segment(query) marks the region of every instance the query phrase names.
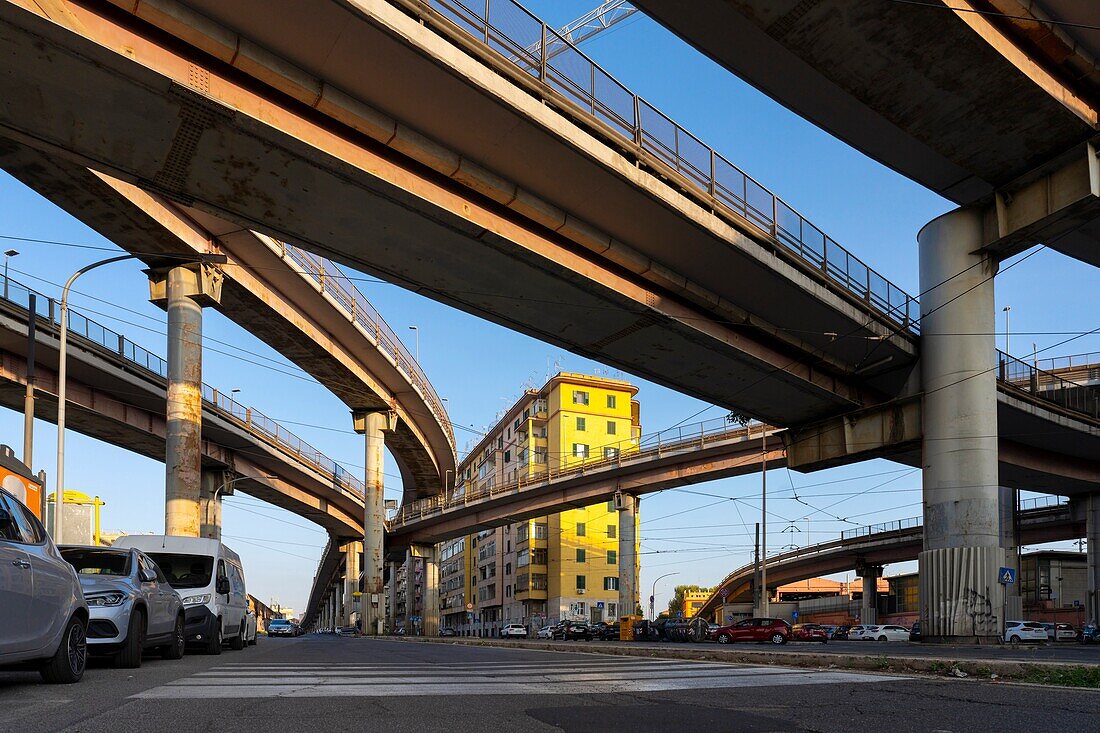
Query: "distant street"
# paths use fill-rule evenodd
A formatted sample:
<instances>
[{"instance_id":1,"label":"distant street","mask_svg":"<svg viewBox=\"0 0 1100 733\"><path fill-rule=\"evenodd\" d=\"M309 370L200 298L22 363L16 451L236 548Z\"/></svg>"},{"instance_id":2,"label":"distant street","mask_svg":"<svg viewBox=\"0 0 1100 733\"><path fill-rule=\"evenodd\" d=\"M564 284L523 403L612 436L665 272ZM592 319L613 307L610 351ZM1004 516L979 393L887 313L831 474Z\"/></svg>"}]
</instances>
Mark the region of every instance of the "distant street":
<instances>
[{"instance_id":1,"label":"distant street","mask_svg":"<svg viewBox=\"0 0 1100 733\"><path fill-rule=\"evenodd\" d=\"M216 657L193 655L178 663L147 659L140 672L93 666L80 686L42 686L34 673L0 673L0 731L24 733L63 731L279 731L419 731L458 727L470 731L667 731L685 728L741 732L793 731L977 731L1089 730L1094 725L1100 692L1037 688L978 682L622 657L586 653L582 643L575 653L310 636L294 639L261 639L259 647Z\"/></svg>"}]
</instances>

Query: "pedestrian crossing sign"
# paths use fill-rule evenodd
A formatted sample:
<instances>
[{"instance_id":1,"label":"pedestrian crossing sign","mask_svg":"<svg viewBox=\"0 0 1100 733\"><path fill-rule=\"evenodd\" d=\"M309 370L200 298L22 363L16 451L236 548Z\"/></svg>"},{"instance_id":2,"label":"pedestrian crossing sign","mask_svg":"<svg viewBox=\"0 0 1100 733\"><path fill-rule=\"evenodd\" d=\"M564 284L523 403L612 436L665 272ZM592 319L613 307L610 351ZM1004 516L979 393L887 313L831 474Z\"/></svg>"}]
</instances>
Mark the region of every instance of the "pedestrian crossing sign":
<instances>
[{"instance_id":1,"label":"pedestrian crossing sign","mask_svg":"<svg viewBox=\"0 0 1100 733\"><path fill-rule=\"evenodd\" d=\"M1014 568L1004 567L999 568L999 582L1005 585L1014 584L1016 580L1016 571Z\"/></svg>"}]
</instances>

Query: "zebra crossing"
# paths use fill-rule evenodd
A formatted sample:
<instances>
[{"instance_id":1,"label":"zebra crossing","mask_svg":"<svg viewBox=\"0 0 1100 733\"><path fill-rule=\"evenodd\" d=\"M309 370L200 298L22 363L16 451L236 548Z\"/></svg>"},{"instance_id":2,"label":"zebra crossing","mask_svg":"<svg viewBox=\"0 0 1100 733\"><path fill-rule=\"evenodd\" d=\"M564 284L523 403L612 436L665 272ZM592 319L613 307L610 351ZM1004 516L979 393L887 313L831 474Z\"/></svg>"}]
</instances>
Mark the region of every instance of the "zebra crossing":
<instances>
[{"instance_id":1,"label":"zebra crossing","mask_svg":"<svg viewBox=\"0 0 1100 733\"><path fill-rule=\"evenodd\" d=\"M362 663L242 663L222 665L134 695L143 699L216 699L282 697L366 697L514 695L564 695L803 685L874 683L900 680L905 678L842 672L803 670L690 661L632 658L562 657L551 654L537 660L446 663L416 662Z\"/></svg>"}]
</instances>

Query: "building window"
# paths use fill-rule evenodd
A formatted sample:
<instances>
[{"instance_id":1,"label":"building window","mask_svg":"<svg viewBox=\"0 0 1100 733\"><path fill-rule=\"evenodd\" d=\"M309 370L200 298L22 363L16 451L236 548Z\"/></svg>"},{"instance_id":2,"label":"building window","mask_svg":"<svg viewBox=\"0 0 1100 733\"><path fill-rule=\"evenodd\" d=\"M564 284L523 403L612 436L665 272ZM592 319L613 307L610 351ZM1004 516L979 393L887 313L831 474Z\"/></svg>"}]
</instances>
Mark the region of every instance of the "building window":
<instances>
[{"instance_id":1,"label":"building window","mask_svg":"<svg viewBox=\"0 0 1100 733\"><path fill-rule=\"evenodd\" d=\"M513 430L518 431L520 427L520 420L517 418L514 422L513 426Z\"/></svg>"},{"instance_id":2,"label":"building window","mask_svg":"<svg viewBox=\"0 0 1100 733\"><path fill-rule=\"evenodd\" d=\"M613 550L607 550L607 563L613 565L617 563L617 551Z\"/></svg>"},{"instance_id":3,"label":"building window","mask_svg":"<svg viewBox=\"0 0 1100 733\"><path fill-rule=\"evenodd\" d=\"M504 455L504 462L506 463L510 462L511 458L511 451L509 450L505 450Z\"/></svg>"},{"instance_id":4,"label":"building window","mask_svg":"<svg viewBox=\"0 0 1100 733\"><path fill-rule=\"evenodd\" d=\"M527 548L518 552L516 561L517 567L522 567L526 566L530 564L530 552Z\"/></svg>"},{"instance_id":5,"label":"building window","mask_svg":"<svg viewBox=\"0 0 1100 733\"><path fill-rule=\"evenodd\" d=\"M585 549L581 548L576 548L576 562L581 563L586 562L586 553Z\"/></svg>"},{"instance_id":6,"label":"building window","mask_svg":"<svg viewBox=\"0 0 1100 733\"><path fill-rule=\"evenodd\" d=\"M511 575L512 573L512 568L511 563L506 563L505 568L505 574L507 575Z\"/></svg>"},{"instance_id":7,"label":"building window","mask_svg":"<svg viewBox=\"0 0 1100 733\"><path fill-rule=\"evenodd\" d=\"M616 423L613 421L607 421L607 435L616 435Z\"/></svg>"},{"instance_id":8,"label":"building window","mask_svg":"<svg viewBox=\"0 0 1100 733\"><path fill-rule=\"evenodd\" d=\"M607 513L611 513L616 511L615 504L614 500L609 500L607 503Z\"/></svg>"},{"instance_id":9,"label":"building window","mask_svg":"<svg viewBox=\"0 0 1100 733\"><path fill-rule=\"evenodd\" d=\"M608 616L613 619L617 618L617 603L612 602L607 604Z\"/></svg>"},{"instance_id":10,"label":"building window","mask_svg":"<svg viewBox=\"0 0 1100 733\"><path fill-rule=\"evenodd\" d=\"M548 576L545 574L531 574L531 590L548 590Z\"/></svg>"},{"instance_id":11,"label":"building window","mask_svg":"<svg viewBox=\"0 0 1100 733\"><path fill-rule=\"evenodd\" d=\"M619 581L618 577L610 576L604 578L603 590L607 591L618 591Z\"/></svg>"},{"instance_id":12,"label":"building window","mask_svg":"<svg viewBox=\"0 0 1100 733\"><path fill-rule=\"evenodd\" d=\"M574 457L583 458L587 458L589 454L589 447L587 444L573 443L573 453Z\"/></svg>"},{"instance_id":13,"label":"building window","mask_svg":"<svg viewBox=\"0 0 1100 733\"><path fill-rule=\"evenodd\" d=\"M527 574L517 575L515 586L515 590L517 593L526 592L529 587L529 582L530 576Z\"/></svg>"},{"instance_id":14,"label":"building window","mask_svg":"<svg viewBox=\"0 0 1100 733\"><path fill-rule=\"evenodd\" d=\"M523 522L517 526L517 537L516 539L517 543L526 542L529 538L529 522Z\"/></svg>"},{"instance_id":15,"label":"building window","mask_svg":"<svg viewBox=\"0 0 1100 733\"><path fill-rule=\"evenodd\" d=\"M607 537L610 539L615 539L617 535L617 527L610 523L607 527Z\"/></svg>"},{"instance_id":16,"label":"building window","mask_svg":"<svg viewBox=\"0 0 1100 733\"><path fill-rule=\"evenodd\" d=\"M578 522L576 525L576 536L581 537L586 536L586 527L584 523Z\"/></svg>"},{"instance_id":17,"label":"building window","mask_svg":"<svg viewBox=\"0 0 1100 733\"><path fill-rule=\"evenodd\" d=\"M576 586L577 590L586 590L586 575L576 575Z\"/></svg>"},{"instance_id":18,"label":"building window","mask_svg":"<svg viewBox=\"0 0 1100 733\"><path fill-rule=\"evenodd\" d=\"M548 535L548 525L545 523L537 523L537 521L534 525L534 535L535 539L546 539Z\"/></svg>"},{"instance_id":19,"label":"building window","mask_svg":"<svg viewBox=\"0 0 1100 733\"><path fill-rule=\"evenodd\" d=\"M616 395L610 394L606 396L606 407L612 409L616 408Z\"/></svg>"},{"instance_id":20,"label":"building window","mask_svg":"<svg viewBox=\"0 0 1100 733\"><path fill-rule=\"evenodd\" d=\"M531 560L532 564L539 565L547 565L548 561L548 550L545 548L536 548L532 551Z\"/></svg>"},{"instance_id":21,"label":"building window","mask_svg":"<svg viewBox=\"0 0 1100 733\"><path fill-rule=\"evenodd\" d=\"M572 394L573 404L582 405L589 405L589 393L586 391L574 390Z\"/></svg>"},{"instance_id":22,"label":"building window","mask_svg":"<svg viewBox=\"0 0 1100 733\"><path fill-rule=\"evenodd\" d=\"M576 431L586 431L586 418L582 417L576 417Z\"/></svg>"},{"instance_id":23,"label":"building window","mask_svg":"<svg viewBox=\"0 0 1100 733\"><path fill-rule=\"evenodd\" d=\"M606 447L603 452L604 456L604 459L612 460L617 458L619 454L619 449L611 447Z\"/></svg>"},{"instance_id":24,"label":"building window","mask_svg":"<svg viewBox=\"0 0 1100 733\"><path fill-rule=\"evenodd\" d=\"M512 595L512 586L510 585L506 585L505 588L505 596L510 598Z\"/></svg>"}]
</instances>

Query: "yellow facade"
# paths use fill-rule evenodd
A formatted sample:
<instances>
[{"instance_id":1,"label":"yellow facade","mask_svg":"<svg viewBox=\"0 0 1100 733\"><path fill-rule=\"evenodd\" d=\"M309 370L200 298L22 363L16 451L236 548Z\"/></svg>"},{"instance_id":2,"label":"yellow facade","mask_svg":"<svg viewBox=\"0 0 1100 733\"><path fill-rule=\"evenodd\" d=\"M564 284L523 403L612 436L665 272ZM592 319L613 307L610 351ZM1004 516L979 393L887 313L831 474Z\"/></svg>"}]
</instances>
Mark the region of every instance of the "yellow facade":
<instances>
[{"instance_id":1,"label":"yellow facade","mask_svg":"<svg viewBox=\"0 0 1100 733\"><path fill-rule=\"evenodd\" d=\"M685 618L693 618L705 604L711 595L711 591L687 591L684 593L683 608L683 614Z\"/></svg>"},{"instance_id":2,"label":"yellow facade","mask_svg":"<svg viewBox=\"0 0 1100 733\"><path fill-rule=\"evenodd\" d=\"M485 633L506 623L524 623L533 627L561 619L611 620L626 612L618 608L618 512L607 502L507 526L466 539L467 577L475 581L468 593L475 607L474 633ZM535 480L546 472L563 473L591 463L614 460L637 449L640 432L637 388L625 381L561 372L539 390L527 390L460 464L456 493L483 491L492 486L501 486Z\"/></svg>"}]
</instances>

